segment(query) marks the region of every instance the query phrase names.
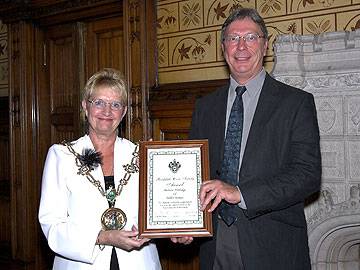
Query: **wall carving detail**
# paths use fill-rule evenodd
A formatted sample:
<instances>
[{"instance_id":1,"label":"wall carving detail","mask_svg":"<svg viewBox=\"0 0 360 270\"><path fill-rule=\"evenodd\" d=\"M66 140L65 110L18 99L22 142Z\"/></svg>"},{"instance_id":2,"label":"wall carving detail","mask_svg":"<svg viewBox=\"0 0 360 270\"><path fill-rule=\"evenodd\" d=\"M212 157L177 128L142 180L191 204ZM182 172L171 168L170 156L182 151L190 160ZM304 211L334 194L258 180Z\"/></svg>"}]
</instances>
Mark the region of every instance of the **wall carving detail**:
<instances>
[{"instance_id":1,"label":"wall carving detail","mask_svg":"<svg viewBox=\"0 0 360 270\"><path fill-rule=\"evenodd\" d=\"M302 89L307 88L311 88L315 90L317 88L323 89L324 88L328 88L355 87L360 86L360 73L355 73L351 74L331 75L322 76L318 76L314 78L306 78L299 76L298 77L294 76L283 76L281 79L282 82L289 84Z\"/></svg>"},{"instance_id":2,"label":"wall carving detail","mask_svg":"<svg viewBox=\"0 0 360 270\"><path fill-rule=\"evenodd\" d=\"M360 214L360 185L355 185L349 187L349 197L347 200L337 203L334 202L333 196L334 192L328 189L323 189L320 193L318 201L318 205L316 210L307 220L308 228L309 232L313 231L318 225L325 221L330 219L335 218L342 216L347 216L356 214Z\"/></svg>"}]
</instances>

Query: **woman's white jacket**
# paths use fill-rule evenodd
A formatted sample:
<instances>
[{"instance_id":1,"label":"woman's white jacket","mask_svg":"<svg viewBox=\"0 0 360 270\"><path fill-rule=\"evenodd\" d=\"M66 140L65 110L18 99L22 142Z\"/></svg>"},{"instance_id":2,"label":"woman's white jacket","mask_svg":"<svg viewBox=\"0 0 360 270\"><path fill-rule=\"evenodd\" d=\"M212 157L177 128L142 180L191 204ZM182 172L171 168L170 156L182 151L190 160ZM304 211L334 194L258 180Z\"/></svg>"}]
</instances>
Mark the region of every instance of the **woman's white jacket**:
<instances>
[{"instance_id":1,"label":"woman's white jacket","mask_svg":"<svg viewBox=\"0 0 360 270\"><path fill-rule=\"evenodd\" d=\"M112 247L107 246L102 250L95 244L98 234L101 229L101 215L108 207L108 203L105 197L101 195L98 189L83 176L77 174L78 170L75 161L75 157L66 146L56 144L51 146L48 152L43 173L41 197L39 212L39 220L50 247L56 254L53 267L54 270L99 269L109 269ZM157 270L161 268L156 247L152 242L139 250L134 250L130 252L116 248L120 269L138 269ZM128 184L124 186L122 193L117 197L115 207L122 209L127 217L127 223L124 229L129 231L134 224L138 228L138 215L139 177L136 173L131 176ZM126 139L116 138L114 150L114 179L116 188L125 173L123 165L130 164L135 145ZM86 135L73 142L73 149L80 155L85 148L95 149L89 137ZM101 182L101 186L105 189L101 165L91 172L93 177Z\"/></svg>"}]
</instances>

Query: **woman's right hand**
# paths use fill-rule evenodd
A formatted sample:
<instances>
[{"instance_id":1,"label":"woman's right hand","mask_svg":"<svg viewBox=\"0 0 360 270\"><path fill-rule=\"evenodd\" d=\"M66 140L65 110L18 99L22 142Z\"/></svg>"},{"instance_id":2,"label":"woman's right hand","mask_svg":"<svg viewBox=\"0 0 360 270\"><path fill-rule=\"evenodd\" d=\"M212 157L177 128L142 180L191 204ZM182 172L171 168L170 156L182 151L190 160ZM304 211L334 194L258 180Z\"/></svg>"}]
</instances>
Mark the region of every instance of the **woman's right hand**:
<instances>
[{"instance_id":1,"label":"woman's right hand","mask_svg":"<svg viewBox=\"0 0 360 270\"><path fill-rule=\"evenodd\" d=\"M115 247L128 251L135 249L140 249L143 245L149 241L151 240L147 238L140 238L138 237L139 233L136 227L134 226L133 226L131 231L123 230L115 230L101 231L99 234L96 244L103 245L115 246Z\"/></svg>"}]
</instances>

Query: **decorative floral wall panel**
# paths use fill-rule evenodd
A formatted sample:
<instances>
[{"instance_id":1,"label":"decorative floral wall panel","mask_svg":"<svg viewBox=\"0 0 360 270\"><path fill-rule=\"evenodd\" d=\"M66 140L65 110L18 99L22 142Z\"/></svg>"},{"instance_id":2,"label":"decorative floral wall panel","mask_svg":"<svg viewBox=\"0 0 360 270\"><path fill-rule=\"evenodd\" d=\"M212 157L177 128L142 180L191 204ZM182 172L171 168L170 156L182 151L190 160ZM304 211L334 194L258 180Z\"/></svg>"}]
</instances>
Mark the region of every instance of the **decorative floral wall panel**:
<instances>
[{"instance_id":1,"label":"decorative floral wall panel","mask_svg":"<svg viewBox=\"0 0 360 270\"><path fill-rule=\"evenodd\" d=\"M341 7L351 6L352 4L352 0L288 0L289 10L289 14L293 14L311 11L322 10L326 10L330 8ZM272 0L268 0L269 2Z\"/></svg>"},{"instance_id":2,"label":"decorative floral wall panel","mask_svg":"<svg viewBox=\"0 0 360 270\"><path fill-rule=\"evenodd\" d=\"M197 0L190 2L183 2L179 4L180 10L180 15L179 19L180 25L180 30L182 31L186 30L202 28L204 26L203 23L204 19L202 10L204 9L203 6L202 0Z\"/></svg>"},{"instance_id":3,"label":"decorative floral wall panel","mask_svg":"<svg viewBox=\"0 0 360 270\"><path fill-rule=\"evenodd\" d=\"M335 31L335 14L329 14L331 15L326 15L314 17L306 18L303 19L303 26L304 26L303 30L303 34L316 34L314 35L320 34L326 32L331 32Z\"/></svg>"},{"instance_id":4,"label":"decorative floral wall panel","mask_svg":"<svg viewBox=\"0 0 360 270\"><path fill-rule=\"evenodd\" d=\"M228 15L235 9L241 7L247 7L256 8L265 20L269 31L269 46L265 60L265 68L271 72L274 62L272 44L279 34L320 34L325 32L344 31L352 31L360 27L360 0L157 0L157 29L158 51L159 80L160 84L193 81L223 79L228 77L228 72L222 56L220 37L220 27Z\"/></svg>"},{"instance_id":5,"label":"decorative floral wall panel","mask_svg":"<svg viewBox=\"0 0 360 270\"><path fill-rule=\"evenodd\" d=\"M348 31L353 31L358 28L360 28L360 12L358 9L357 11L353 11L343 12L336 14L336 19L338 24L338 28L339 30L342 29ZM359 4L360 2L360 0L359 0Z\"/></svg>"}]
</instances>

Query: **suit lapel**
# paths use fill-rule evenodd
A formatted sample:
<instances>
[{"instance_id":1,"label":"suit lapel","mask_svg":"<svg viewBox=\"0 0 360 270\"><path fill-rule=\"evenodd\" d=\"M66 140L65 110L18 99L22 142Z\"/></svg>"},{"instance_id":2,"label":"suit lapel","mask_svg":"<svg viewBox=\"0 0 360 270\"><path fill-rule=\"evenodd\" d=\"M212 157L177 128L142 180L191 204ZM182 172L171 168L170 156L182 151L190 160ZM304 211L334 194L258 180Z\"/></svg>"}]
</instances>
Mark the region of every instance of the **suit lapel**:
<instances>
[{"instance_id":1,"label":"suit lapel","mask_svg":"<svg viewBox=\"0 0 360 270\"><path fill-rule=\"evenodd\" d=\"M223 157L224 145L225 130L226 118L227 105L228 91L229 85L225 85L218 93L215 100L216 104L216 106L214 103L214 108L216 108L216 111L214 111L214 119L213 117L214 126L213 130L215 130L214 139L215 145L219 145L219 152L221 156L220 161L221 161ZM221 164L217 165L221 167Z\"/></svg>"},{"instance_id":2,"label":"suit lapel","mask_svg":"<svg viewBox=\"0 0 360 270\"><path fill-rule=\"evenodd\" d=\"M253 119L250 129L243 158L242 167L246 165L252 152L254 153L253 149L257 147L257 143L264 129L264 127L278 105L280 101L279 90L280 92L279 85L273 78L271 78L267 73L264 83L258 102Z\"/></svg>"}]
</instances>

